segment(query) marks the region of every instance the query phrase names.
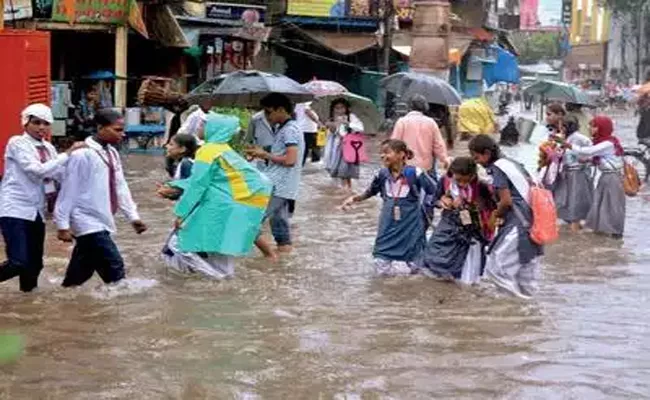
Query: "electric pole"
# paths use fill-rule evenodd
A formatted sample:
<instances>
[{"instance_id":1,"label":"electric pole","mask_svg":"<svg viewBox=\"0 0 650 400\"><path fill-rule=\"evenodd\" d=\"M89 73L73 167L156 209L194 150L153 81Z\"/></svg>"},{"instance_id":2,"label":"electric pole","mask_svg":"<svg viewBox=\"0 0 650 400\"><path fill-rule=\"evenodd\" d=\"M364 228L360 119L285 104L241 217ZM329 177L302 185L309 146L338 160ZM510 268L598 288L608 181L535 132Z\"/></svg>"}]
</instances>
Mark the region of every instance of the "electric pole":
<instances>
[{"instance_id":1,"label":"electric pole","mask_svg":"<svg viewBox=\"0 0 650 400\"><path fill-rule=\"evenodd\" d=\"M395 11L393 0L384 0L383 5L383 24L384 28L383 47L384 52L383 55L383 61L382 70L388 74L390 74L390 63L392 47L393 37L393 30Z\"/></svg>"}]
</instances>

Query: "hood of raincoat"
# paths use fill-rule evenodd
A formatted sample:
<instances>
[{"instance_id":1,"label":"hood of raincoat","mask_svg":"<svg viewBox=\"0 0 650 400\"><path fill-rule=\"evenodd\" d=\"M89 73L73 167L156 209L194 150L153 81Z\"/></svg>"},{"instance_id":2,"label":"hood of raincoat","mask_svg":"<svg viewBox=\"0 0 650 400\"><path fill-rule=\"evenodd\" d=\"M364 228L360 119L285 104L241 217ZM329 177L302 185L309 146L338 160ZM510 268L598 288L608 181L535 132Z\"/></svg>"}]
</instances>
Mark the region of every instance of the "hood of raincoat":
<instances>
[{"instance_id":1,"label":"hood of raincoat","mask_svg":"<svg viewBox=\"0 0 650 400\"><path fill-rule=\"evenodd\" d=\"M204 138L205 143L220 144L227 144L235 134L239 132L240 127L239 120L237 117L221 114L213 113L209 113L206 120Z\"/></svg>"}]
</instances>

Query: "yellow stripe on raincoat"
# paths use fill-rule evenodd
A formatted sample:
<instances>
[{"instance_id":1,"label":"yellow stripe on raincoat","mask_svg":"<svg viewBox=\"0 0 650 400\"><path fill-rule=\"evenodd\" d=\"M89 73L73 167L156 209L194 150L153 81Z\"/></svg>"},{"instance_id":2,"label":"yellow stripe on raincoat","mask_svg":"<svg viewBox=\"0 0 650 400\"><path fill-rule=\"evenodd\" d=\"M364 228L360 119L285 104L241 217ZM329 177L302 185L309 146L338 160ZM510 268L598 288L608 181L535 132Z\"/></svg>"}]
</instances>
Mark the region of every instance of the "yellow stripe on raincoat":
<instances>
[{"instance_id":1,"label":"yellow stripe on raincoat","mask_svg":"<svg viewBox=\"0 0 650 400\"><path fill-rule=\"evenodd\" d=\"M198 150L190 179L172 182L171 186L182 188L184 192L175 208L176 215L185 220L179 233L179 249L184 252L216 252L224 255L237 256L245 255L249 253L258 234L263 217L271 195L272 184L265 176L233 150L227 143L239 129L239 120L234 117L210 113L205 126L205 144Z\"/></svg>"}]
</instances>

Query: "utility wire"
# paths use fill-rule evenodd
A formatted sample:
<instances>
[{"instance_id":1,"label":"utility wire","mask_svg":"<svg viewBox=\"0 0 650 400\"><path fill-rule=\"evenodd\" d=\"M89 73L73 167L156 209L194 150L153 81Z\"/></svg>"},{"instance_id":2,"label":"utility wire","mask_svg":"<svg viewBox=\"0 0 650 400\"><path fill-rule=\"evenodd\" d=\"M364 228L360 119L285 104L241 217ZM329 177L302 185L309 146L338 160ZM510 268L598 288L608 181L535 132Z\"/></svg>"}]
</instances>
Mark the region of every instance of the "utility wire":
<instances>
[{"instance_id":1,"label":"utility wire","mask_svg":"<svg viewBox=\"0 0 650 400\"><path fill-rule=\"evenodd\" d=\"M367 72L382 73L379 71L375 70L370 67L364 67L357 64L352 63L339 60L311 52L290 47L280 43L279 41L271 40L268 42L273 45L289 51L295 52L306 56L313 59L318 59L341 65L352 67L359 70L363 72ZM398 63L394 63L390 66L398 66Z\"/></svg>"}]
</instances>

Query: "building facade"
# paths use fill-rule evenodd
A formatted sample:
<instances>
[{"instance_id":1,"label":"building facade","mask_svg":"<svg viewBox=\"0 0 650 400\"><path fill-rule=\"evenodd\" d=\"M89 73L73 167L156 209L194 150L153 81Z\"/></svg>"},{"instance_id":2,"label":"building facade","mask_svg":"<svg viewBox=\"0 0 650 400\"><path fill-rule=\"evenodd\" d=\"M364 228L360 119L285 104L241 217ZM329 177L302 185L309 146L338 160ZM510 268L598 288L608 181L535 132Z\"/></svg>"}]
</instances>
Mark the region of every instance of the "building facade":
<instances>
[{"instance_id":1,"label":"building facade","mask_svg":"<svg viewBox=\"0 0 650 400\"><path fill-rule=\"evenodd\" d=\"M607 77L608 43L610 38L611 24L611 12L603 6L600 2L592 0L572 0L571 21L569 32L569 39L570 47L564 63L564 74L565 80L594 89L601 89Z\"/></svg>"}]
</instances>

